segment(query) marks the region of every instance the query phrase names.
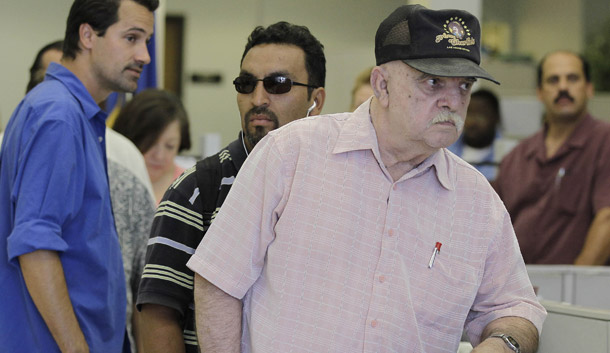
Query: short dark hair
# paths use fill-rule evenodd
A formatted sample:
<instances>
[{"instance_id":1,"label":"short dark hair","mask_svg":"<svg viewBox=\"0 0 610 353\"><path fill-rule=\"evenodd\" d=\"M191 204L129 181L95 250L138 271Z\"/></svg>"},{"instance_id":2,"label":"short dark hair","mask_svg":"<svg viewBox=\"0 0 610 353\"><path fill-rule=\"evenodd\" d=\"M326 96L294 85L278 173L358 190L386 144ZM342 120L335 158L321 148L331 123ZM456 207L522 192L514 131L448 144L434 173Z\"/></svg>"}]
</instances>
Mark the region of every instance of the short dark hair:
<instances>
[{"instance_id":1,"label":"short dark hair","mask_svg":"<svg viewBox=\"0 0 610 353\"><path fill-rule=\"evenodd\" d=\"M308 84L317 87L325 87L326 63L323 45L314 37L306 26L295 25L284 21L280 21L265 28L261 26L257 26L250 35L241 59L240 66L249 50L255 46L265 44L283 44L294 45L302 49L305 54L305 64L308 75ZM308 88L308 95L310 96L314 88Z\"/></svg>"},{"instance_id":2,"label":"short dark hair","mask_svg":"<svg viewBox=\"0 0 610 353\"><path fill-rule=\"evenodd\" d=\"M122 1L133 1L145 7L152 12L156 10L159 4L159 0L75 0L71 7L67 21L63 49L63 56L69 59L75 59L80 50L79 44L80 38L79 29L81 24L88 23L99 36L104 36L107 30L110 26L118 21L118 10Z\"/></svg>"},{"instance_id":3,"label":"short dark hair","mask_svg":"<svg viewBox=\"0 0 610 353\"><path fill-rule=\"evenodd\" d=\"M181 140L178 151L190 149L191 145L188 117L183 105L178 97L168 91L159 89L148 89L140 92L133 97L120 111L113 125L113 129L126 137L134 143L143 154L147 152L155 143L168 125L176 120L179 121Z\"/></svg>"},{"instance_id":4,"label":"short dark hair","mask_svg":"<svg viewBox=\"0 0 610 353\"><path fill-rule=\"evenodd\" d=\"M32 65L29 70L30 77L26 89L26 93L28 92L38 84L44 79L44 72L40 72L42 69L42 57L47 51L52 50L62 51L63 40L58 40L47 44L41 48L38 52Z\"/></svg>"},{"instance_id":5,"label":"short dark hair","mask_svg":"<svg viewBox=\"0 0 610 353\"><path fill-rule=\"evenodd\" d=\"M500 123L501 119L499 99L492 91L485 89L481 89L471 94L471 100L475 98L484 100L489 106L492 110L496 118L498 123Z\"/></svg>"},{"instance_id":6,"label":"short dark hair","mask_svg":"<svg viewBox=\"0 0 610 353\"><path fill-rule=\"evenodd\" d=\"M546 60L550 55L561 52L564 53L571 54L580 59L582 64L583 71L586 82L591 82L590 65L586 58L582 55L577 53L565 50L559 50L561 51L556 51L546 54L539 62L537 68L537 86L540 87L542 86L543 65Z\"/></svg>"}]
</instances>

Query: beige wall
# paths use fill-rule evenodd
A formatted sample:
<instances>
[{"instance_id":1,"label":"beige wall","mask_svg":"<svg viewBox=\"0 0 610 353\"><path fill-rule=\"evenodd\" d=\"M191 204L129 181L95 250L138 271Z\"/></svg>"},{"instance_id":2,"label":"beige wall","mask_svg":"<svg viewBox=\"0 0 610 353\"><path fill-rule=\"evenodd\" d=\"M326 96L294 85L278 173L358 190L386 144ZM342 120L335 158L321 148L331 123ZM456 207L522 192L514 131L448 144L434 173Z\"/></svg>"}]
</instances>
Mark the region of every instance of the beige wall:
<instances>
[{"instance_id":1,"label":"beige wall","mask_svg":"<svg viewBox=\"0 0 610 353\"><path fill-rule=\"evenodd\" d=\"M66 19L72 0L39 1L35 0L10 0L2 2L0 13L0 44L2 48L2 55L0 55L0 127L5 127L10 115L24 95L29 75L29 69L36 53L43 45L55 40L62 39L64 35Z\"/></svg>"},{"instance_id":2,"label":"beige wall","mask_svg":"<svg viewBox=\"0 0 610 353\"><path fill-rule=\"evenodd\" d=\"M339 0L251 0L202 1L198 0L162 0L168 14L180 14L186 17L184 101L192 122L192 138L195 144L191 154L199 154L198 137L207 133L219 133L223 145L235 138L240 126L232 80L238 74L239 62L247 36L255 25L265 25L284 20L308 26L326 47L327 65L327 99L323 112L328 113L344 111L349 107L349 92L355 75L363 68L374 63L374 34L380 21L398 6L412 1L400 0L352 0L348 2ZM587 0L587 11L581 9L582 2L570 2L559 4L553 0L514 0L510 2L491 0L464 0L456 2L445 0L428 0L428 7L441 8L460 6L474 12L482 11L483 22L488 18L509 22L512 32L511 42L517 52L531 54L536 60L548 51L561 47L578 51L582 47L583 27L590 25L581 18L589 17L591 4L607 8L607 0ZM63 36L66 17L72 0L11 0L3 2L0 14L0 39L4 52L0 59L0 126L5 126L12 112L22 97L26 86L28 69L35 54L42 45ZM501 95L527 96L534 100L534 63L510 64L484 57L484 66L504 83L496 88ZM224 80L218 85L192 84L187 78L196 73L220 73ZM609 117L610 98L606 94L593 102L592 111L601 117Z\"/></svg>"},{"instance_id":3,"label":"beige wall","mask_svg":"<svg viewBox=\"0 0 610 353\"><path fill-rule=\"evenodd\" d=\"M538 0L534 1L521 0L515 1L517 20L519 25L514 27L516 31L517 52L531 54L538 61L546 52L561 48L580 52L583 44L582 27L583 29L582 3L577 1L565 1L560 4L555 0Z\"/></svg>"},{"instance_id":4,"label":"beige wall","mask_svg":"<svg viewBox=\"0 0 610 353\"><path fill-rule=\"evenodd\" d=\"M282 20L308 26L315 36L325 45L327 61L327 98L323 113L346 111L349 107L349 93L354 78L365 66L374 64L374 34L379 23L394 9L405 2L401 0L385 0L381 1L355 0L347 2L336 0L316 0L302 1L268 0L245 1L241 0L209 1L193 0L169 0L164 3L167 14L185 15L186 21L184 75L184 102L191 120L191 134L195 145L191 152L197 154L199 136L211 132L221 133L223 145L234 139L240 127L239 116L235 101L236 93L231 83L239 71L239 64L247 36L256 25L267 25ZM3 4L0 13L0 37L6 53L0 57L0 125L5 126L12 112L24 94L29 68L36 52L43 44L62 37L66 19L72 0L41 1L37 0L11 0ZM202 73L220 73L224 80L218 85L202 85L189 82L188 77L195 72Z\"/></svg>"}]
</instances>

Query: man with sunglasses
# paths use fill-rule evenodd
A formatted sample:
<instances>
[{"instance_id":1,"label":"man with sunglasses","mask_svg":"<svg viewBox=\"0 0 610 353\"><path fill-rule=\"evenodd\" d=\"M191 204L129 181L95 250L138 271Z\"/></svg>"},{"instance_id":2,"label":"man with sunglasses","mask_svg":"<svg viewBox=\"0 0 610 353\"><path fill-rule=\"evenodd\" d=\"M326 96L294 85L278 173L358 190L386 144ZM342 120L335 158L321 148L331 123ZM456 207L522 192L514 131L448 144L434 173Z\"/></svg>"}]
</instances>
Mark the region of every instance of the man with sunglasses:
<instances>
[{"instance_id":1,"label":"man with sunglasses","mask_svg":"<svg viewBox=\"0 0 610 353\"><path fill-rule=\"evenodd\" d=\"M407 352L456 352L464 327L475 347L474 352L534 352L546 310L537 302L506 209L482 174L444 148L455 142L462 129L473 83L478 78L496 81L480 67L480 25L473 15L461 10L429 10L419 5L399 6L379 27L375 40L376 67L370 73L374 96L352 113L327 115L296 121L267 135L245 162L223 206L187 266L195 271L196 322L202 352Z\"/></svg>"},{"instance_id":2,"label":"man with sunglasses","mask_svg":"<svg viewBox=\"0 0 610 353\"><path fill-rule=\"evenodd\" d=\"M234 179L245 160L254 147L268 132L297 119L318 114L324 105L325 95L325 58L322 46L306 27L283 22L279 22L266 28L257 27L250 35L242 57L239 76L233 82L237 91L237 101L242 121L242 128L237 139L217 154L198 162L196 166L186 171L168 190L160 203L153 225L136 305L141 309L143 342L146 352L198 352L197 339L194 326L193 273L185 264L198 245L227 195Z\"/></svg>"}]
</instances>

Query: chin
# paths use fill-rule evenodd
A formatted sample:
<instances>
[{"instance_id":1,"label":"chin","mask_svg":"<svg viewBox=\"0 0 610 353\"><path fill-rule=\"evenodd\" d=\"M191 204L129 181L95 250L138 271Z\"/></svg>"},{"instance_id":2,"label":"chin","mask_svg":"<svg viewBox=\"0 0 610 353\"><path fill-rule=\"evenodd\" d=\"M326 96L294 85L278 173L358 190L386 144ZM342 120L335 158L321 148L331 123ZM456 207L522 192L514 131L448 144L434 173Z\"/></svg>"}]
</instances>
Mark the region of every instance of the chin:
<instances>
[{"instance_id":1,"label":"chin","mask_svg":"<svg viewBox=\"0 0 610 353\"><path fill-rule=\"evenodd\" d=\"M453 142L441 141L437 141L435 142L431 142L427 144L429 147L435 150L441 149L442 148L446 148L453 144Z\"/></svg>"},{"instance_id":2,"label":"chin","mask_svg":"<svg viewBox=\"0 0 610 353\"><path fill-rule=\"evenodd\" d=\"M553 120L560 122L573 122L577 120L581 116L581 112L567 111L563 111L555 114L556 118Z\"/></svg>"},{"instance_id":3,"label":"chin","mask_svg":"<svg viewBox=\"0 0 610 353\"><path fill-rule=\"evenodd\" d=\"M136 91L138 87L136 83L126 87L124 87L123 92L128 93L132 93Z\"/></svg>"},{"instance_id":4,"label":"chin","mask_svg":"<svg viewBox=\"0 0 610 353\"><path fill-rule=\"evenodd\" d=\"M116 86L114 90L113 91L121 92L126 93L131 93L136 91L138 86L138 81L128 80L123 80L120 82L116 82Z\"/></svg>"},{"instance_id":5,"label":"chin","mask_svg":"<svg viewBox=\"0 0 610 353\"><path fill-rule=\"evenodd\" d=\"M452 133L450 134L444 134L433 139L428 140L431 142L428 145L437 149L449 147L451 145L455 142L456 142L458 137L457 133Z\"/></svg>"},{"instance_id":6,"label":"chin","mask_svg":"<svg viewBox=\"0 0 610 353\"><path fill-rule=\"evenodd\" d=\"M149 173L149 177L151 181L151 183L154 183L160 179L160 175L156 174L153 174Z\"/></svg>"},{"instance_id":7,"label":"chin","mask_svg":"<svg viewBox=\"0 0 610 353\"><path fill-rule=\"evenodd\" d=\"M157 168L148 168L148 173L150 178L152 182L154 182L160 179L166 172L165 170L161 170Z\"/></svg>"}]
</instances>

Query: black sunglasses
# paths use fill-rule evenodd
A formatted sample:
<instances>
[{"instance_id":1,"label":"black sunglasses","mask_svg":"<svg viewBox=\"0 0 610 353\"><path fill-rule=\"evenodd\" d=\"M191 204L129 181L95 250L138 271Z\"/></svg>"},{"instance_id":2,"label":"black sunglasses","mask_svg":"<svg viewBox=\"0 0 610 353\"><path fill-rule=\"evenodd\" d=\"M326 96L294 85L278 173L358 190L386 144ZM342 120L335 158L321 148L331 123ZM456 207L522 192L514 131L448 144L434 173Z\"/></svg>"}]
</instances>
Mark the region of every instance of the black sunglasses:
<instances>
[{"instance_id":1,"label":"black sunglasses","mask_svg":"<svg viewBox=\"0 0 610 353\"><path fill-rule=\"evenodd\" d=\"M262 81L266 91L271 94L281 94L289 92L293 86L303 86L313 88L319 88L316 86L295 82L284 76L269 76L262 79L258 79L250 76L238 76L233 82L238 93L248 94L253 92L259 80Z\"/></svg>"}]
</instances>

